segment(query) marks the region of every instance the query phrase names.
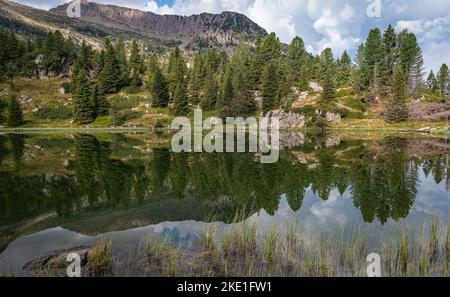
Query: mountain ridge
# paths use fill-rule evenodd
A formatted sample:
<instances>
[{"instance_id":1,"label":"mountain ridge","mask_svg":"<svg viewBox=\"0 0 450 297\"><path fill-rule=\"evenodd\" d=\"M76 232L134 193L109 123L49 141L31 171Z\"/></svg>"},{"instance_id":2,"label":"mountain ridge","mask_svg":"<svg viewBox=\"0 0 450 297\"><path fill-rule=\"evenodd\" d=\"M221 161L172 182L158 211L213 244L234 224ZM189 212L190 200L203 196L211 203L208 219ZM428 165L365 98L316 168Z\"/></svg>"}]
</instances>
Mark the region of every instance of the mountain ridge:
<instances>
[{"instance_id":1,"label":"mountain ridge","mask_svg":"<svg viewBox=\"0 0 450 297\"><path fill-rule=\"evenodd\" d=\"M204 13L187 16L173 15L161 15L150 12L109 4L107 5L84 1L81 2L81 18L72 18L67 16L67 7L72 2L63 4L46 11L20 4L12 1L0 0L0 28L27 36L45 35L46 32L60 30L65 37L74 39L79 42L84 41L96 47L102 47L102 38L107 37L122 37L129 40L136 39L155 47L173 47L178 46L183 50L196 51L206 48L215 48L219 50L231 52L240 43L254 45L258 36L266 36L268 32L241 13L225 11L219 14Z\"/></svg>"}]
</instances>

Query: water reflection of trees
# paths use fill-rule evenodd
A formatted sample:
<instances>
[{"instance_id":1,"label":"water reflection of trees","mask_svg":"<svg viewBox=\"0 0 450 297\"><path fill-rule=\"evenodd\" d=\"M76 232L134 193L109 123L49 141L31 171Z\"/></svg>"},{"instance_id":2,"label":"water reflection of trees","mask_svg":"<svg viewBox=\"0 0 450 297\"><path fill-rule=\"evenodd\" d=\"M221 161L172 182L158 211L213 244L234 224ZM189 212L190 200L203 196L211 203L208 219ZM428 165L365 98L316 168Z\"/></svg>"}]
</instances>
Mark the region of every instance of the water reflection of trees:
<instances>
[{"instance_id":1,"label":"water reflection of trees","mask_svg":"<svg viewBox=\"0 0 450 297\"><path fill-rule=\"evenodd\" d=\"M246 206L254 210L264 209L270 214L274 214L278 207L281 195L286 195L290 207L295 211L301 208L306 191L309 187L321 199L328 199L332 190L336 189L342 194L348 189L355 206L360 210L365 221L371 222L377 219L383 223L390 218L399 219L407 216L414 202L418 185L418 172L421 165L426 175L431 173L439 184L448 174L448 165L443 157L428 159L411 159L406 152L408 140L400 138L385 138L374 151L370 146L360 146L358 154L350 157L343 157L338 148L322 148L315 153L316 164L303 164L289 151L283 152L279 162L272 164L261 164L255 160L255 154L212 154L204 153L186 154L171 153L168 148L154 148L149 160L132 158L124 159L113 158L113 153L124 139L116 136L112 142L101 141L91 135L76 135L73 141L74 157L67 167L71 174L67 175L48 174L44 175L20 174L20 163L24 153L24 138L16 135L0 136L0 162L10 155L16 170L1 172L0 183L0 222L12 223L50 211L56 211L59 216L69 217L85 209L97 210L137 207L147 202L168 199L182 199L187 196L211 203L225 199L231 200L233 207L222 211L233 215L237 208Z\"/></svg>"}]
</instances>

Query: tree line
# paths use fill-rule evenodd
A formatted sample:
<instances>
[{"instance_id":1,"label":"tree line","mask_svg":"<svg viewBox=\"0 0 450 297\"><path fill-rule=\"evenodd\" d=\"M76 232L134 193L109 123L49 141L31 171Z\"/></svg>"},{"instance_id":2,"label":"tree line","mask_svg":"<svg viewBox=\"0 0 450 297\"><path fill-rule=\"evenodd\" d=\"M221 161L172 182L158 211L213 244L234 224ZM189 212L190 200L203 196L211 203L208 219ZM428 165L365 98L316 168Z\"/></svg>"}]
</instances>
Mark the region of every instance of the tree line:
<instances>
[{"instance_id":1,"label":"tree line","mask_svg":"<svg viewBox=\"0 0 450 297\"><path fill-rule=\"evenodd\" d=\"M104 39L104 49L97 51L84 43L78 48L69 40L65 40L60 32L49 33L44 40L20 41L12 34L0 33L0 39L5 43L0 52L0 79L10 78L16 75L37 75L39 66L46 71L60 71L66 63L71 63L71 89L74 100L74 121L81 124L92 123L98 116L115 114L107 99L107 95L125 90L129 93L147 91L151 94L153 107L169 108L176 115L186 115L195 107L215 111L222 116L241 116L250 115L260 110L265 114L271 110L282 108L289 109L296 92L310 91L310 82L317 82L323 89L319 101L322 110L332 109L336 101L336 91L341 88L353 88L365 104L370 104L378 98L388 98L388 105L385 116L388 121L402 121L408 119L407 97L417 97L425 91L442 96L449 96L449 71L445 63L436 76L432 70L425 82L422 52L415 35L405 30L397 33L390 24L383 33L378 27L371 30L365 42L361 44L353 61L346 51L336 60L331 47L314 56L307 52L303 40L296 36L288 46L283 45L274 33L256 39L255 46L239 45L232 55L212 49L203 50L193 55L187 55L177 47L167 54L161 55L146 52L136 40L128 43L121 39L116 40ZM43 55L42 65L38 66L35 60L39 53Z\"/></svg>"}]
</instances>

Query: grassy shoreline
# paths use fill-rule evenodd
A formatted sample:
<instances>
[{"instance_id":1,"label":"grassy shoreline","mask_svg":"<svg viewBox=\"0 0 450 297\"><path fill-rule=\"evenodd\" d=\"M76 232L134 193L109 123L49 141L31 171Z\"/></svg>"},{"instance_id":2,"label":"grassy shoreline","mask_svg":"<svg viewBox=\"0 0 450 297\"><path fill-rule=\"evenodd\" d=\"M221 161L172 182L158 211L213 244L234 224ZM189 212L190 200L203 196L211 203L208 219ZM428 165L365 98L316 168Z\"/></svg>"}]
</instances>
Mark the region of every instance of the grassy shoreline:
<instances>
[{"instance_id":1,"label":"grassy shoreline","mask_svg":"<svg viewBox=\"0 0 450 297\"><path fill-rule=\"evenodd\" d=\"M404 226L391 239L381 236L375 247L369 247L368 233L358 229L353 231L349 241L342 240L342 234L329 234L323 233L316 239L307 238L301 233L298 225L294 222L288 224L285 231L274 225L264 233L258 221L247 221L241 224L234 224L219 236L215 224L205 224L203 231L199 234L194 249L186 249L168 239L149 235L146 245L136 251L130 251L125 260L118 259L113 252L114 241L100 240L89 248L86 264L82 269L82 276L106 277L129 276L184 277L311 277L367 277L367 256L373 252L381 256L381 275L385 277L429 277L450 275L450 227L441 226L435 218L431 223L422 225L420 236L414 237L414 226ZM52 259L46 263L36 262L31 271L33 276L65 276L65 257L57 257L64 260Z\"/></svg>"}]
</instances>

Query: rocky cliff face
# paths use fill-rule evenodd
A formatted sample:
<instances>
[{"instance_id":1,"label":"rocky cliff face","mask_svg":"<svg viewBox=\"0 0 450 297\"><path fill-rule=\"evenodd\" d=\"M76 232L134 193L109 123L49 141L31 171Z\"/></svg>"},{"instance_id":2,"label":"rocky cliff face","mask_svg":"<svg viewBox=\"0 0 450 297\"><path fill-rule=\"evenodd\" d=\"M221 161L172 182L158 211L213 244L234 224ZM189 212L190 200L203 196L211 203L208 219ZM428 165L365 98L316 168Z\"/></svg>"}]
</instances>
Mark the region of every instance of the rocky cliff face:
<instances>
[{"instance_id":1,"label":"rocky cliff face","mask_svg":"<svg viewBox=\"0 0 450 297\"><path fill-rule=\"evenodd\" d=\"M266 35L267 32L244 15L232 12L224 12L220 14L214 14L204 13L197 15L188 16L168 15L158 15L151 12L146 12L138 10L111 5L103 5L91 2L81 1L81 19L85 21L118 29L134 30L146 35L160 38L177 40L182 42L183 46L189 49L197 49L203 47L231 48L241 42L253 43L258 35ZM50 12L62 16L67 16L66 11L69 3L59 6L50 10Z\"/></svg>"}]
</instances>

